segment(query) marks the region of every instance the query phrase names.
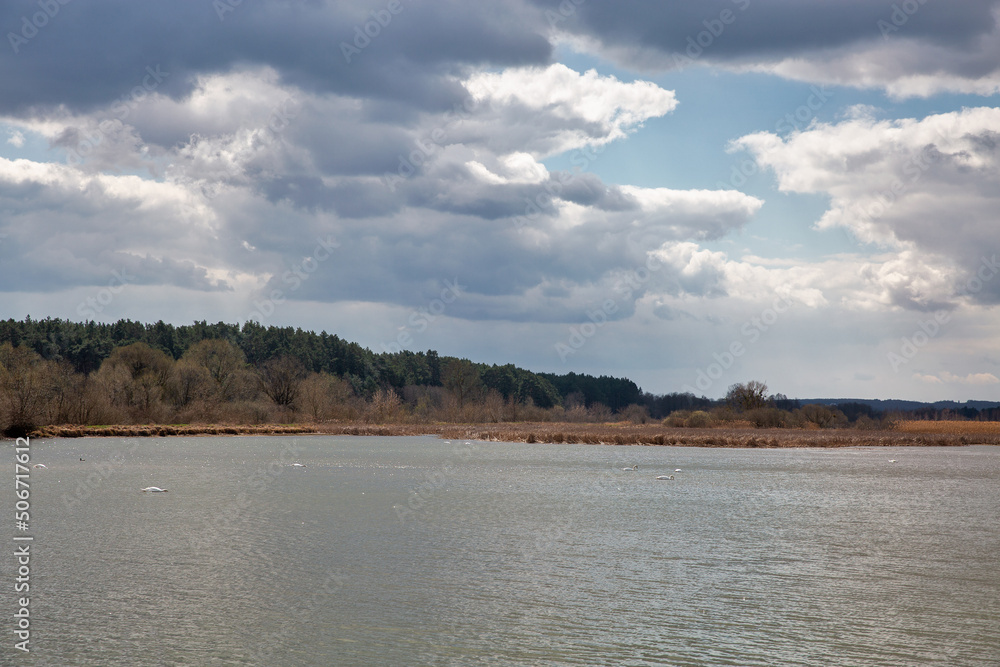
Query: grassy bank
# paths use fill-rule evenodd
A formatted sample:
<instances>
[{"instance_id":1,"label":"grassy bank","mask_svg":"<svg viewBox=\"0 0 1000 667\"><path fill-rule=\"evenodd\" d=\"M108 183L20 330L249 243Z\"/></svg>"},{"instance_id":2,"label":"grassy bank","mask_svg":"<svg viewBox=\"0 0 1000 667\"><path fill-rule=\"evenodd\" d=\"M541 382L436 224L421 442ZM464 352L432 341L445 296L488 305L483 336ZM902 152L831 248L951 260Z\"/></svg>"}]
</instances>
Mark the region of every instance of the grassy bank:
<instances>
[{"instance_id":1,"label":"grassy bank","mask_svg":"<svg viewBox=\"0 0 1000 667\"><path fill-rule=\"evenodd\" d=\"M972 444L987 444L1000 445L1000 433L968 433L958 429L952 433L937 432L931 433L909 432L905 430L879 431L862 431L850 429L759 429L750 427L701 429L664 427L660 425L545 423L517 423L442 427L438 432L444 437L510 442L567 443L628 445L663 445L738 448L848 447L855 446L960 446Z\"/></svg>"},{"instance_id":2,"label":"grassy bank","mask_svg":"<svg viewBox=\"0 0 1000 667\"><path fill-rule=\"evenodd\" d=\"M282 425L127 425L105 426L48 426L33 432L32 437L135 437L323 434L334 435L395 436L434 435L450 439L472 439L485 441L566 444L661 445L736 448L845 447L858 446L959 446L973 444L1000 445L1000 424L979 422L901 422L896 429L889 431L863 431L852 429L760 429L748 427L709 428L705 429L669 427L658 424L529 422L476 424L370 424L353 422L329 423Z\"/></svg>"},{"instance_id":3,"label":"grassy bank","mask_svg":"<svg viewBox=\"0 0 1000 667\"><path fill-rule=\"evenodd\" d=\"M234 435L273 435L296 434L313 434L318 432L315 427L303 425L259 425L255 426L237 425L116 425L100 426L52 425L39 428L28 434L33 438L121 437L154 437L207 435L211 436Z\"/></svg>"}]
</instances>

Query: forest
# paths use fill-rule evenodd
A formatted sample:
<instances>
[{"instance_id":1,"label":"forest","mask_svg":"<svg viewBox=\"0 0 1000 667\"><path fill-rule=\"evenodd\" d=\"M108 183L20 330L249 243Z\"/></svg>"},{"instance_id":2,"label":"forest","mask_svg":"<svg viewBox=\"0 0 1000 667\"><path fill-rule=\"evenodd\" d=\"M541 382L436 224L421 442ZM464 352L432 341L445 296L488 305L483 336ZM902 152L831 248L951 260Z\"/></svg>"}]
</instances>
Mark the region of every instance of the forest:
<instances>
[{"instance_id":1,"label":"forest","mask_svg":"<svg viewBox=\"0 0 1000 667\"><path fill-rule=\"evenodd\" d=\"M47 424L176 424L209 423L253 424L340 421L376 423L563 421L567 422L660 421L673 426L703 427L739 421L755 427L887 427L895 416L880 413L865 404L805 405L779 394L769 394L765 384L754 381L733 385L725 399L714 400L685 393L650 395L629 379L572 373L562 374L536 373L511 365L487 365L430 351L375 352L325 331L318 333L290 327L200 322L178 326L159 321L153 324L124 320L111 323L29 319L0 321L0 429L6 435L18 435ZM996 408L953 414L927 409L907 416L925 419L999 419L1000 411Z\"/></svg>"},{"instance_id":2,"label":"forest","mask_svg":"<svg viewBox=\"0 0 1000 667\"><path fill-rule=\"evenodd\" d=\"M377 353L324 331L318 334L291 327L198 322L178 327L161 321L151 324L128 320L110 323L26 319L0 321L0 425L6 433L23 432L41 424L218 423L256 424L301 421L352 420L384 423L405 420L477 422L548 420L568 410L574 419L606 419L643 399L641 391L631 380L583 375L540 375L514 366L478 364L432 351Z\"/></svg>"}]
</instances>

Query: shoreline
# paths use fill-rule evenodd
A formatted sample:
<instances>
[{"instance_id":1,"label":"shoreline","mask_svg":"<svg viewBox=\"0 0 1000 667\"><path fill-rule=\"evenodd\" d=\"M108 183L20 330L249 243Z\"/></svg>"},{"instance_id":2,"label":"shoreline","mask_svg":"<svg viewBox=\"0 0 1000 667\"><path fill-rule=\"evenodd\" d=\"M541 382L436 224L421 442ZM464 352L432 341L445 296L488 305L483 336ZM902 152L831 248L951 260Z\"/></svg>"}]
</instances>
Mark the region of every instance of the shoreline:
<instances>
[{"instance_id":1,"label":"shoreline","mask_svg":"<svg viewBox=\"0 0 1000 667\"><path fill-rule=\"evenodd\" d=\"M241 436L268 435L436 436L440 438L519 443L717 447L722 448L794 448L809 447L830 448L864 446L933 446L1000 445L1000 424L981 422L904 422L896 430L866 431L851 429L760 429L748 427L681 428L657 424L534 422L472 424L426 423L403 424L371 424L351 422L345 423L241 425L225 424L141 425L78 426L74 425L53 425L36 429L28 436L35 438Z\"/></svg>"}]
</instances>

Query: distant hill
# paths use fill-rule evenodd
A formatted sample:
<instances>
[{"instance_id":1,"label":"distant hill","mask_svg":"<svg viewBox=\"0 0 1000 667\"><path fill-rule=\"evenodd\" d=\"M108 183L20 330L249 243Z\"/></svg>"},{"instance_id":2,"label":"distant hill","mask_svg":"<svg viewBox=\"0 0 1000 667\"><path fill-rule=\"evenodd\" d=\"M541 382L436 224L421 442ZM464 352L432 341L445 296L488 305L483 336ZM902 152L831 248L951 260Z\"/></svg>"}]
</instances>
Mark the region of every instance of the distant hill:
<instances>
[{"instance_id":1,"label":"distant hill","mask_svg":"<svg viewBox=\"0 0 1000 667\"><path fill-rule=\"evenodd\" d=\"M803 405L813 403L828 405L834 405L846 403L857 403L866 405L879 412L911 411L923 408L930 408L940 410L958 410L962 408L970 408L978 410L991 409L1000 407L1000 402L971 400L962 403L954 401L923 402L894 399L869 399L843 398L837 399L823 398L821 399L798 399Z\"/></svg>"}]
</instances>

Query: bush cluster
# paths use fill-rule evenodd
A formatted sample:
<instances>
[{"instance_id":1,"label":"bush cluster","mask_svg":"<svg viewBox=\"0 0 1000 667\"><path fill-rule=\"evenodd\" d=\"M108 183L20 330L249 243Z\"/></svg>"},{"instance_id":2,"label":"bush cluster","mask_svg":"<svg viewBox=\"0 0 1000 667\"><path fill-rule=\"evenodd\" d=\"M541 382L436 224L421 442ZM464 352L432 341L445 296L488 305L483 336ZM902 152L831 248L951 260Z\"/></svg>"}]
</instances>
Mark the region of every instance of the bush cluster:
<instances>
[{"instance_id":1,"label":"bush cluster","mask_svg":"<svg viewBox=\"0 0 1000 667\"><path fill-rule=\"evenodd\" d=\"M661 422L667 427L703 428L717 426L751 426L757 428L785 428L816 429L853 427L860 430L892 430L895 426L895 421L889 417L874 418L862 414L852 425L841 410L834 407L818 404L810 404L790 410L764 406L741 411L727 405L707 411L699 410L695 411L679 410L672 413Z\"/></svg>"}]
</instances>

